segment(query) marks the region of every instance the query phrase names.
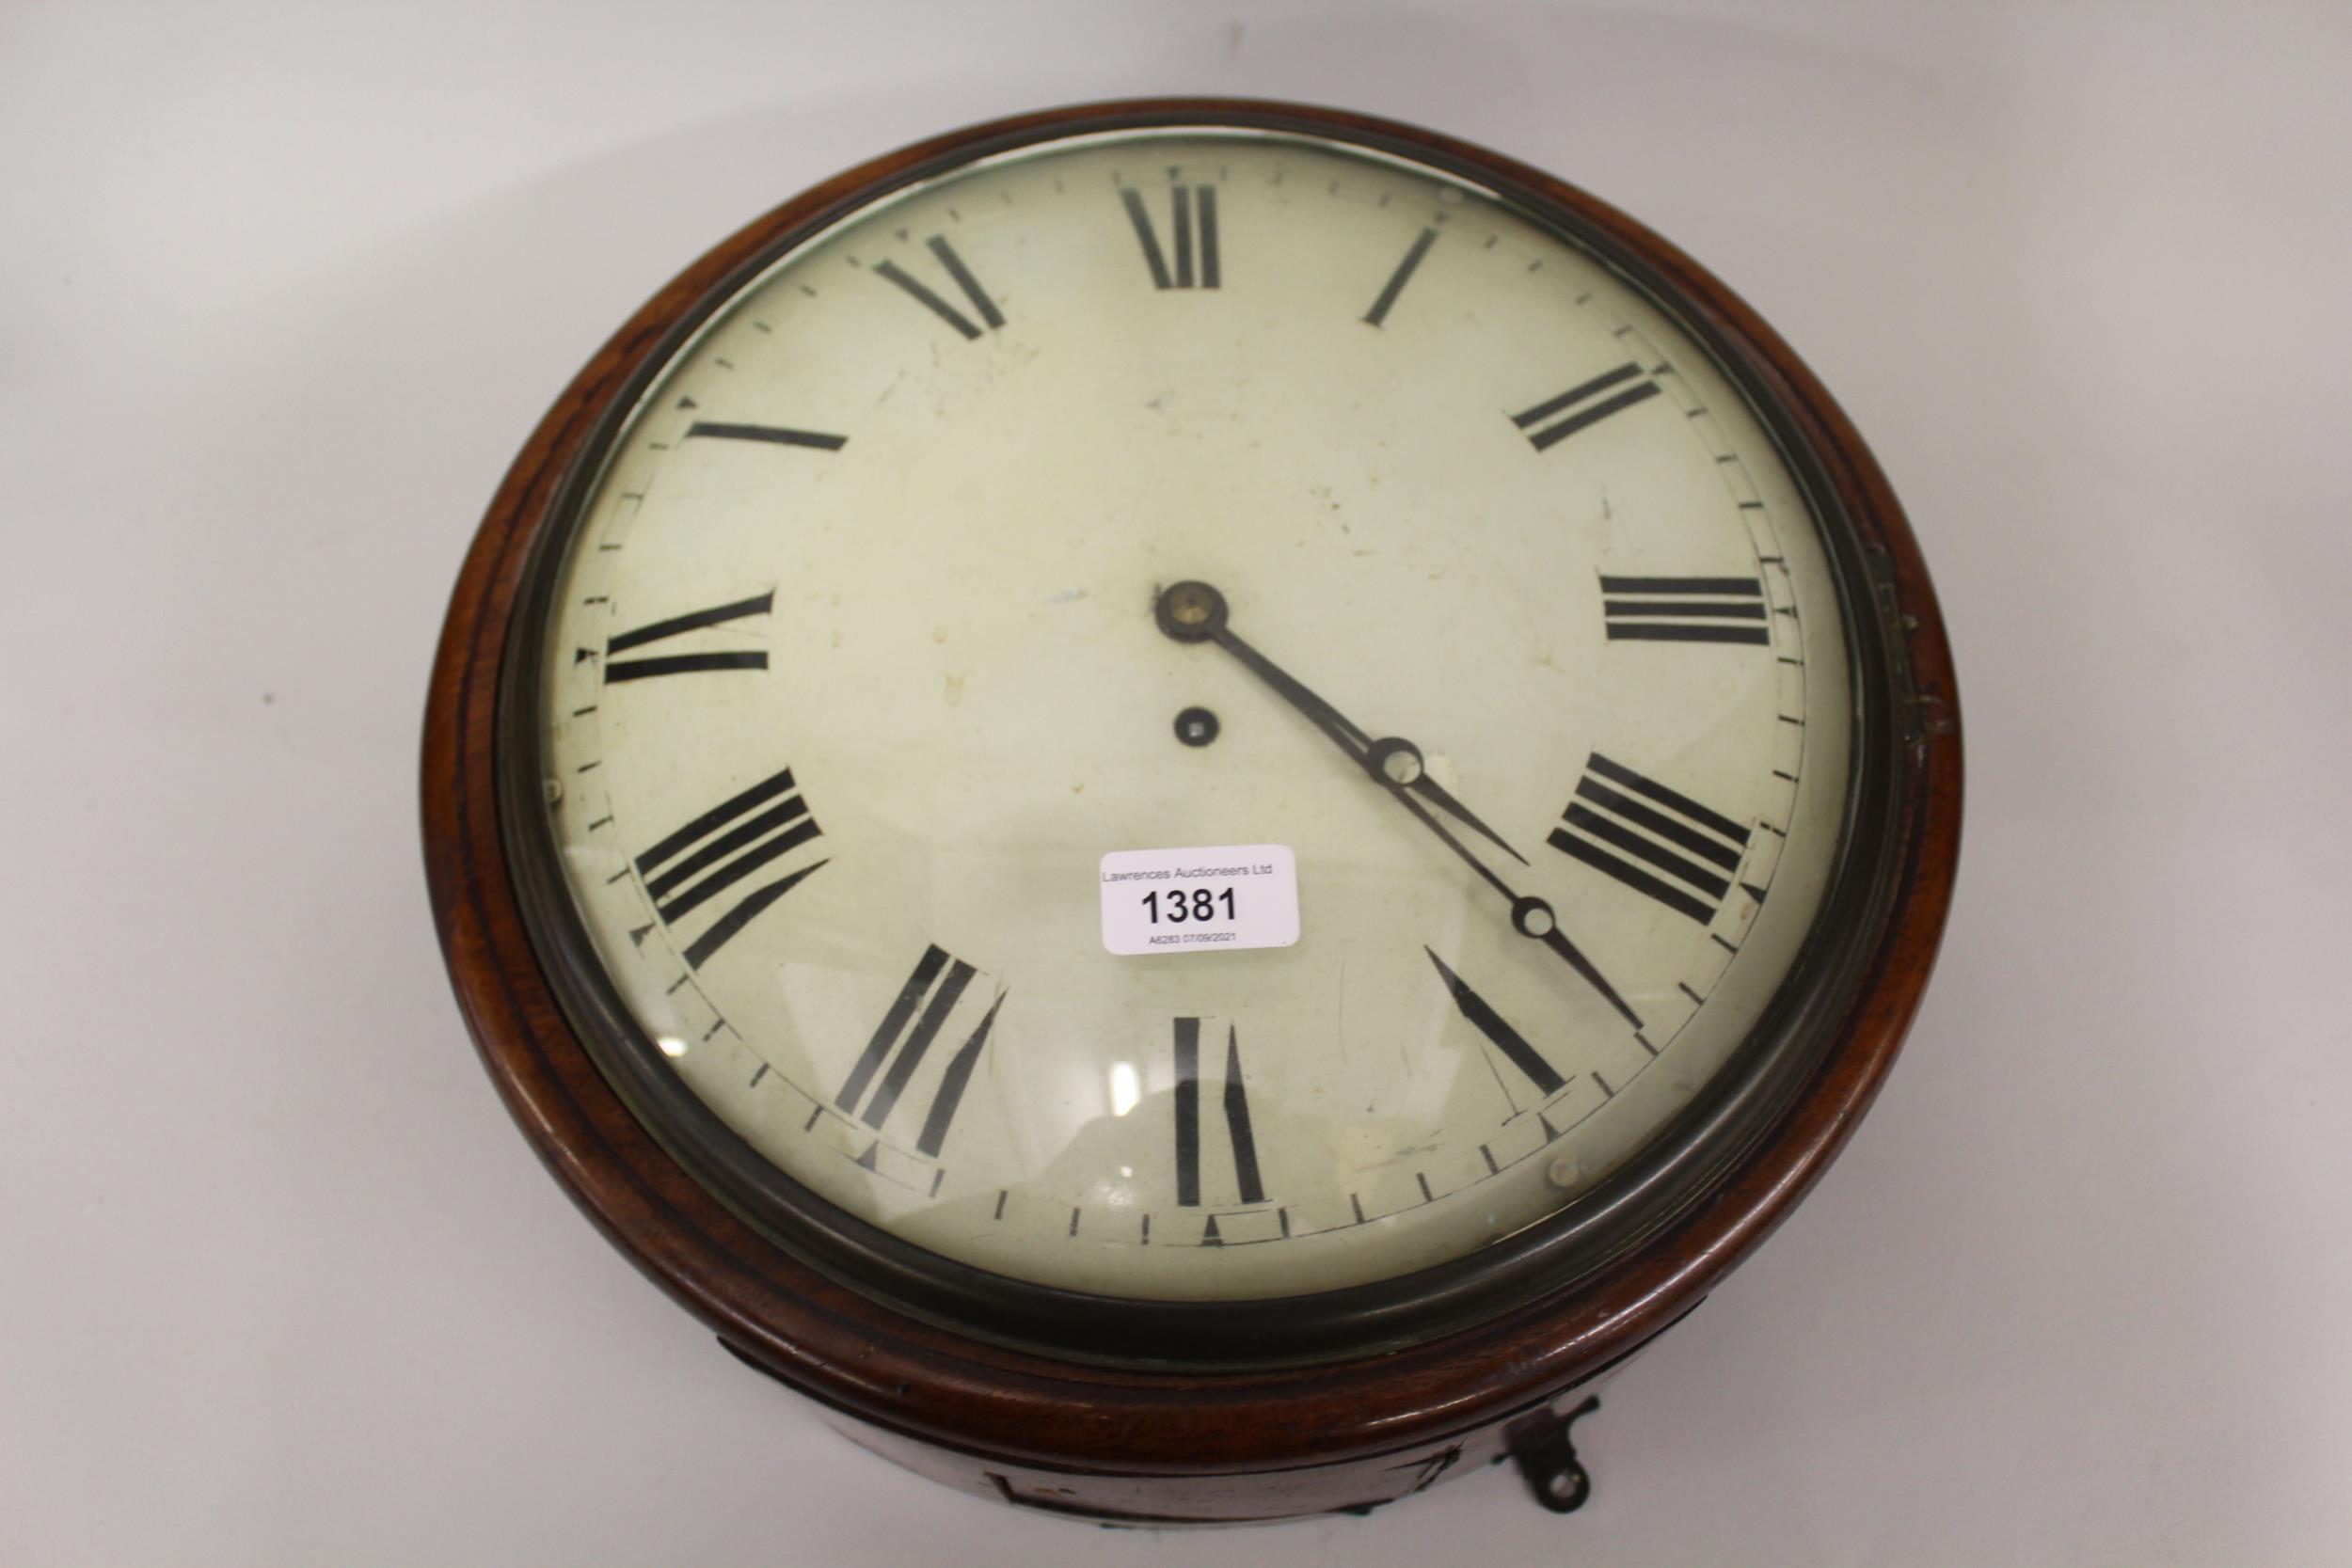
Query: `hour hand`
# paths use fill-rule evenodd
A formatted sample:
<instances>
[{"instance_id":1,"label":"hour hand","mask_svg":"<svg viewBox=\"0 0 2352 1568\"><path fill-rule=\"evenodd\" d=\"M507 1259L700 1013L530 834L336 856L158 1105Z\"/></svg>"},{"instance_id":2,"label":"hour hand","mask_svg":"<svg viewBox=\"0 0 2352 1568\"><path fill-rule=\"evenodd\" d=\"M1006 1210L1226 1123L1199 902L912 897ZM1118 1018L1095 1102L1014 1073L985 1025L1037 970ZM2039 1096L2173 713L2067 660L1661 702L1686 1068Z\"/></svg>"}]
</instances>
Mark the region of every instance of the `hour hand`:
<instances>
[{"instance_id":1,"label":"hour hand","mask_svg":"<svg viewBox=\"0 0 2352 1568\"><path fill-rule=\"evenodd\" d=\"M1398 736L1375 740L1294 677L1230 630L1223 594L1207 583L1186 581L1166 590L1157 602L1154 614L1161 630L1176 641L1215 643L1250 670L1390 790L1391 798L1509 904L1514 929L1549 948L1589 984L1638 1031L1644 1025L1640 1017L1560 927L1552 907L1539 896L1520 896L1500 874L1467 847L1429 809L1436 806L1525 863L1524 858L1426 774L1420 750Z\"/></svg>"},{"instance_id":2,"label":"hour hand","mask_svg":"<svg viewBox=\"0 0 2352 1568\"><path fill-rule=\"evenodd\" d=\"M1210 584L1189 581L1174 585L1160 596L1154 614L1162 630L1177 641L1212 641L1237 659L1364 767L1375 781L1395 789L1408 790L1465 825L1523 864L1529 863L1521 854L1427 773L1423 753L1411 740L1393 736L1376 740L1231 629L1224 596Z\"/></svg>"}]
</instances>

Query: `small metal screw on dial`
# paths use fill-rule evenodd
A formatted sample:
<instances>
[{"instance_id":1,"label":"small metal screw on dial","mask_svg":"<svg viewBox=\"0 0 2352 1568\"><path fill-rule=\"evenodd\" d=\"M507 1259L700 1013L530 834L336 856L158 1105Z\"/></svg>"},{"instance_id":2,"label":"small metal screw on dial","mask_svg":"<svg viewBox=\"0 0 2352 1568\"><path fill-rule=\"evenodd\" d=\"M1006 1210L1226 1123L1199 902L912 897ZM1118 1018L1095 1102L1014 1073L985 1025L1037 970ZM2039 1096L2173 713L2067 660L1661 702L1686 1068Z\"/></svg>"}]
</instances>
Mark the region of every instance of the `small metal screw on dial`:
<instances>
[{"instance_id":1,"label":"small metal screw on dial","mask_svg":"<svg viewBox=\"0 0 2352 1568\"><path fill-rule=\"evenodd\" d=\"M1221 728L1219 720L1212 710L1199 706L1189 706L1179 712L1174 722L1174 733L1181 742L1191 747L1205 747L1216 739Z\"/></svg>"}]
</instances>

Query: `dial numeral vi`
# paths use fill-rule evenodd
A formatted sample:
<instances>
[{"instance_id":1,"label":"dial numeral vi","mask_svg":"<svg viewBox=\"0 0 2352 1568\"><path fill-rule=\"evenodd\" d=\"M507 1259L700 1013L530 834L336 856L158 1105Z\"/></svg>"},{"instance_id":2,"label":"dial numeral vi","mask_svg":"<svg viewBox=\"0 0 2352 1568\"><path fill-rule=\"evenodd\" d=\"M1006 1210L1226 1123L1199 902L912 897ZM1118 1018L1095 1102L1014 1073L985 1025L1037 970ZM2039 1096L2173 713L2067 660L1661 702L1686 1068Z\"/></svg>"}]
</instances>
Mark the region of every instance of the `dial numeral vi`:
<instances>
[{"instance_id":1,"label":"dial numeral vi","mask_svg":"<svg viewBox=\"0 0 2352 1568\"><path fill-rule=\"evenodd\" d=\"M1173 1111L1178 1204L1184 1207L1201 1206L1201 1165L1200 1018L1181 1017L1174 1020L1173 1054ZM1229 1024L1222 1104L1240 1202L1252 1205L1263 1201L1264 1194L1237 1042L1237 1031ZM1205 1239L1216 1239L1213 1222Z\"/></svg>"}]
</instances>

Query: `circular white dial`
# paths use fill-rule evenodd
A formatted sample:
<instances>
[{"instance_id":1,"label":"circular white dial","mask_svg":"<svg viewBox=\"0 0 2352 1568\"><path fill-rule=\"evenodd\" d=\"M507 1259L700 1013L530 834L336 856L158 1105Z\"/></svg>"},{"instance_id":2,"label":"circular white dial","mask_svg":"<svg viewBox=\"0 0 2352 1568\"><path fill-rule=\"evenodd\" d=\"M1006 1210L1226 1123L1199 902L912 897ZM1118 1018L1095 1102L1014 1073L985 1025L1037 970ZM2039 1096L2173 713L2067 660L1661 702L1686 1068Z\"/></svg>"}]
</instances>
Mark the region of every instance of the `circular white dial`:
<instances>
[{"instance_id":1,"label":"circular white dial","mask_svg":"<svg viewBox=\"0 0 2352 1568\"><path fill-rule=\"evenodd\" d=\"M1818 525L1765 428L1692 336L1595 257L1454 175L1294 134L1190 132L1089 135L974 164L880 199L797 245L739 290L661 370L614 439L557 574L537 659L547 812L594 956L676 1080L779 1171L839 1208L950 1260L1052 1286L1163 1301L1263 1298L1382 1280L1470 1253L1567 1206L1653 1139L1731 1059L1785 978L1820 905L1841 833L1852 719L1838 595ZM1292 946L1105 950L1099 863L1113 852L1267 844L1295 853L1300 929ZM1230 885L1200 879L1214 926Z\"/></svg>"}]
</instances>

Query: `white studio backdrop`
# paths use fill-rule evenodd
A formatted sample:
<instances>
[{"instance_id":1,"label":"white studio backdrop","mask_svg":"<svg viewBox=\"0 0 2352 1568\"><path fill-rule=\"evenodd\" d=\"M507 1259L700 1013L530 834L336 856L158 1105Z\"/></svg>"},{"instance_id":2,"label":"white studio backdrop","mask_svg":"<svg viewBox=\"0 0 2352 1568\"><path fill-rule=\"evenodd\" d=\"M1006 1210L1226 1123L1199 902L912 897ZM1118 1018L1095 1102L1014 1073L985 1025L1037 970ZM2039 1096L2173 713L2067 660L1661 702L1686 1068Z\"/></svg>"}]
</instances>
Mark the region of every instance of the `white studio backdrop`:
<instances>
[{"instance_id":1,"label":"white studio backdrop","mask_svg":"<svg viewBox=\"0 0 2352 1568\"><path fill-rule=\"evenodd\" d=\"M29 1564L902 1564L2352 1562L2351 1031L2337 990L2352 852L2344 689L2352 527L2343 459L2352 12L2340 6L1269 4L109 6L19 2L0 10L0 633L9 903L0 932L0 1561ZM1960 663L1972 792L1959 899L1937 981L1887 1095L1813 1200L1578 1430L1597 1492L1573 1519L1543 1513L1498 1469L1375 1515L1208 1535L1109 1533L985 1506L906 1477L829 1433L809 1407L736 1366L577 1216L508 1124L449 1000L419 869L414 759L425 676L448 587L503 467L580 361L659 284L723 232L827 174L924 135L1024 107L1168 90L1264 95L1383 113L1481 142L1583 183L1697 255L1773 320L1855 416L1905 500L1937 577Z\"/></svg>"}]
</instances>

